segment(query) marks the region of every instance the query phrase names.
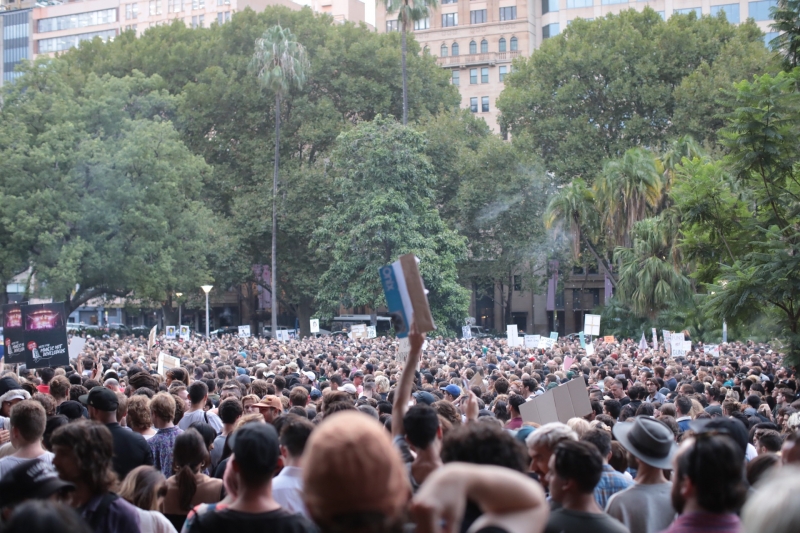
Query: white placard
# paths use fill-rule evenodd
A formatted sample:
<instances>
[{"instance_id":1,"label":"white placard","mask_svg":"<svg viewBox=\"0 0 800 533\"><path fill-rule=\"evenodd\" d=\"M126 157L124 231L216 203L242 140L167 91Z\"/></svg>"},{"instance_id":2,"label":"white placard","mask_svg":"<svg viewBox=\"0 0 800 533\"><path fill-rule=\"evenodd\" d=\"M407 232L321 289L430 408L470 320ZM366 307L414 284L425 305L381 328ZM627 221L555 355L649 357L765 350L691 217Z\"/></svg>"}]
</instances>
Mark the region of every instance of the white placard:
<instances>
[{"instance_id":1,"label":"white placard","mask_svg":"<svg viewBox=\"0 0 800 533\"><path fill-rule=\"evenodd\" d=\"M368 326L367 329L367 338L372 339L372 338L376 338L377 336L376 326Z\"/></svg>"},{"instance_id":2,"label":"white placard","mask_svg":"<svg viewBox=\"0 0 800 533\"><path fill-rule=\"evenodd\" d=\"M548 337L544 337L542 336L539 340L537 348L542 349L549 349L553 347L551 346L554 346L556 342L555 340Z\"/></svg>"},{"instance_id":3,"label":"white placard","mask_svg":"<svg viewBox=\"0 0 800 533\"><path fill-rule=\"evenodd\" d=\"M518 328L516 324L507 325L507 343L509 347L516 347L519 343Z\"/></svg>"},{"instance_id":4,"label":"white placard","mask_svg":"<svg viewBox=\"0 0 800 533\"><path fill-rule=\"evenodd\" d=\"M352 339L367 338L367 326L364 324L356 324L351 327L351 335Z\"/></svg>"},{"instance_id":5,"label":"white placard","mask_svg":"<svg viewBox=\"0 0 800 533\"><path fill-rule=\"evenodd\" d=\"M175 339L177 335L176 332L176 327L174 326L166 326L166 335L165 333L166 338L171 339Z\"/></svg>"},{"instance_id":6,"label":"white placard","mask_svg":"<svg viewBox=\"0 0 800 533\"><path fill-rule=\"evenodd\" d=\"M319 319L311 319L310 322L310 332L313 333L318 333L320 328L319 325Z\"/></svg>"},{"instance_id":7,"label":"white placard","mask_svg":"<svg viewBox=\"0 0 800 533\"><path fill-rule=\"evenodd\" d=\"M290 340L290 336L288 330L286 330L278 329L276 333L276 340L283 342L287 342Z\"/></svg>"},{"instance_id":8,"label":"white placard","mask_svg":"<svg viewBox=\"0 0 800 533\"><path fill-rule=\"evenodd\" d=\"M541 337L540 335L524 335L524 344L526 348L533 349L537 349L539 341Z\"/></svg>"},{"instance_id":9,"label":"white placard","mask_svg":"<svg viewBox=\"0 0 800 533\"><path fill-rule=\"evenodd\" d=\"M181 339L185 340L189 340L190 338L190 326L186 325L182 325L181 327L180 325L180 335Z\"/></svg>"},{"instance_id":10,"label":"white placard","mask_svg":"<svg viewBox=\"0 0 800 533\"><path fill-rule=\"evenodd\" d=\"M157 370L159 374L166 377L166 371L170 369L180 367L180 359L162 352L160 352L158 358Z\"/></svg>"},{"instance_id":11,"label":"white placard","mask_svg":"<svg viewBox=\"0 0 800 533\"><path fill-rule=\"evenodd\" d=\"M70 360L77 360L84 348L86 343L85 339L76 335L70 339L68 348Z\"/></svg>"},{"instance_id":12,"label":"white placard","mask_svg":"<svg viewBox=\"0 0 800 533\"><path fill-rule=\"evenodd\" d=\"M600 331L601 315L586 314L585 319L584 334L589 335L598 336Z\"/></svg>"},{"instance_id":13,"label":"white placard","mask_svg":"<svg viewBox=\"0 0 800 533\"><path fill-rule=\"evenodd\" d=\"M587 343L585 348L586 354L587 356L591 356L595 354L595 349L592 343Z\"/></svg>"},{"instance_id":14,"label":"white placard","mask_svg":"<svg viewBox=\"0 0 800 533\"><path fill-rule=\"evenodd\" d=\"M241 338L248 338L251 336L251 332L250 325L242 325L238 326L238 336Z\"/></svg>"},{"instance_id":15,"label":"white placard","mask_svg":"<svg viewBox=\"0 0 800 533\"><path fill-rule=\"evenodd\" d=\"M470 339L472 338L471 327L469 326L462 326L462 335L463 339Z\"/></svg>"},{"instance_id":16,"label":"white placard","mask_svg":"<svg viewBox=\"0 0 800 533\"><path fill-rule=\"evenodd\" d=\"M681 357L685 357L688 352L691 351L691 341L684 341L684 335L681 333L675 333L671 335L672 356L675 358Z\"/></svg>"},{"instance_id":17,"label":"white placard","mask_svg":"<svg viewBox=\"0 0 800 533\"><path fill-rule=\"evenodd\" d=\"M396 359L397 362L401 363L405 363L410 353L410 343L407 337L398 339L398 349ZM427 340L423 342L422 351L424 352L428 345ZM418 361L417 369L419 369L421 364L421 357L419 363Z\"/></svg>"}]
</instances>

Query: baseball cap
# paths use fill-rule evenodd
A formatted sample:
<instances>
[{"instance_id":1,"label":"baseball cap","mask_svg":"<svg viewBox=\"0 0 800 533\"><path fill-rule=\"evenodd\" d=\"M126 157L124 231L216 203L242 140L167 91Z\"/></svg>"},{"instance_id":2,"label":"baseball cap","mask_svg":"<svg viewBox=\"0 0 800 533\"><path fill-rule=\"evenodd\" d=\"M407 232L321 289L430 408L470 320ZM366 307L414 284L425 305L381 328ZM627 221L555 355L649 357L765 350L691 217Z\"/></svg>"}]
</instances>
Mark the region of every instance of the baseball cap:
<instances>
[{"instance_id":1,"label":"baseball cap","mask_svg":"<svg viewBox=\"0 0 800 533\"><path fill-rule=\"evenodd\" d=\"M351 394L357 394L357 390L354 384L350 383L348 383L337 389Z\"/></svg>"},{"instance_id":2,"label":"baseball cap","mask_svg":"<svg viewBox=\"0 0 800 533\"><path fill-rule=\"evenodd\" d=\"M17 380L10 376L5 376L7 377L0 378L0 396L5 395L8 391L21 388Z\"/></svg>"},{"instance_id":3,"label":"baseball cap","mask_svg":"<svg viewBox=\"0 0 800 533\"><path fill-rule=\"evenodd\" d=\"M276 469L280 452L280 446L278 434L271 424L257 423L247 423L230 435L227 442L235 457L236 461L248 469L260 473L272 473Z\"/></svg>"},{"instance_id":4,"label":"baseball cap","mask_svg":"<svg viewBox=\"0 0 800 533\"><path fill-rule=\"evenodd\" d=\"M448 385L439 389L443 390L454 397L457 398L462 394L461 388L456 385L452 384Z\"/></svg>"},{"instance_id":5,"label":"baseball cap","mask_svg":"<svg viewBox=\"0 0 800 533\"><path fill-rule=\"evenodd\" d=\"M72 400L68 400L59 405L57 409L57 413L65 416L71 421L80 419L83 415L84 408L82 404L76 401Z\"/></svg>"},{"instance_id":6,"label":"baseball cap","mask_svg":"<svg viewBox=\"0 0 800 533\"><path fill-rule=\"evenodd\" d=\"M432 394L426 391L419 391L415 393L414 392L413 396L418 403L423 403L429 405L431 405L437 401L437 398Z\"/></svg>"},{"instance_id":7,"label":"baseball cap","mask_svg":"<svg viewBox=\"0 0 800 533\"><path fill-rule=\"evenodd\" d=\"M56 492L74 490L75 486L60 479L54 467L42 459L33 459L24 462L11 469L0 481L0 507L13 506L27 500L34 499L46 499Z\"/></svg>"},{"instance_id":8,"label":"baseball cap","mask_svg":"<svg viewBox=\"0 0 800 533\"><path fill-rule=\"evenodd\" d=\"M281 401L277 396L271 395L267 395L259 402L254 406L259 407L270 407L275 408L283 412L283 405Z\"/></svg>"},{"instance_id":9,"label":"baseball cap","mask_svg":"<svg viewBox=\"0 0 800 533\"><path fill-rule=\"evenodd\" d=\"M314 381L316 378L314 372L310 371L306 371L302 373L311 381Z\"/></svg>"},{"instance_id":10,"label":"baseball cap","mask_svg":"<svg viewBox=\"0 0 800 533\"><path fill-rule=\"evenodd\" d=\"M23 400L30 399L30 394L26 391L22 389L13 389L0 396L0 402L7 402L18 399Z\"/></svg>"},{"instance_id":11,"label":"baseball cap","mask_svg":"<svg viewBox=\"0 0 800 533\"><path fill-rule=\"evenodd\" d=\"M84 404L106 412L114 411L118 408L119 402L115 392L101 386L93 388L88 394L79 397L79 401Z\"/></svg>"}]
</instances>

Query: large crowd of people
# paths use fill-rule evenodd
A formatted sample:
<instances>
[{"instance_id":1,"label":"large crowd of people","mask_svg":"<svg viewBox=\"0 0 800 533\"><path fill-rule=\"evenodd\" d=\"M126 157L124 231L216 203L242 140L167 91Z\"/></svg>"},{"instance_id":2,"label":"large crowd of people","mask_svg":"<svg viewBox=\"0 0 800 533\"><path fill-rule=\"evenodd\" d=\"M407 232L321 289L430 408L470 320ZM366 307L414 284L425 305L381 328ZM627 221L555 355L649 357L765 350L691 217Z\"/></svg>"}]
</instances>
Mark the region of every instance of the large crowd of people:
<instances>
[{"instance_id":1,"label":"large crowd of people","mask_svg":"<svg viewBox=\"0 0 800 533\"><path fill-rule=\"evenodd\" d=\"M645 348L633 340L592 341L590 355L577 339L559 339L549 350L509 346L506 339L426 338L412 327L409 353L400 355L398 341L390 337L363 339L325 336L280 342L265 338L159 339L152 347L146 339L113 337L88 339L80 356L65 368L3 368L0 377L0 531L34 533L59 531L106 533L294 532L349 533L441 532L654 533L722 532L790 533L800 525L800 434L800 397L796 372L784 364L783 354L753 342L732 342L711 350L696 342L687 354L675 358L664 346ZM538 425L526 415L526 403L574 379L584 384L592 411L583 416Z\"/></svg>"}]
</instances>

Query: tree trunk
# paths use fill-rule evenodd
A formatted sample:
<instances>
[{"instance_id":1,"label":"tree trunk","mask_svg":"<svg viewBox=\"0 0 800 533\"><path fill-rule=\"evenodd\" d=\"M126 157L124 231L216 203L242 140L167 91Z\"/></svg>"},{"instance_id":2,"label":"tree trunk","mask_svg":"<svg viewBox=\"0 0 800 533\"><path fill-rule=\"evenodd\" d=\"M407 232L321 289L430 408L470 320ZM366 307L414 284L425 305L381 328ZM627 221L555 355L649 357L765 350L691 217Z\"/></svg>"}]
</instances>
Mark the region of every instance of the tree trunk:
<instances>
[{"instance_id":1,"label":"tree trunk","mask_svg":"<svg viewBox=\"0 0 800 533\"><path fill-rule=\"evenodd\" d=\"M513 288L514 290L513 281L513 273L509 270L508 279L508 295L507 299L505 303L505 325L508 325L512 323L512 306Z\"/></svg>"},{"instance_id":2,"label":"tree trunk","mask_svg":"<svg viewBox=\"0 0 800 533\"><path fill-rule=\"evenodd\" d=\"M279 168L280 117L280 107L281 101L280 94L276 94L275 123L275 150L274 163L273 186L272 209L271 263L271 330L274 340L277 330L278 306L277 267L277 209L276 209Z\"/></svg>"},{"instance_id":3,"label":"tree trunk","mask_svg":"<svg viewBox=\"0 0 800 533\"><path fill-rule=\"evenodd\" d=\"M313 312L310 299L303 298L296 309L299 323L299 334L300 338L304 338L310 335L310 318Z\"/></svg>"},{"instance_id":4,"label":"tree trunk","mask_svg":"<svg viewBox=\"0 0 800 533\"><path fill-rule=\"evenodd\" d=\"M601 258L588 238L582 236L585 243L594 257L598 264L598 267L604 270L608 275L612 287L616 289L617 285L616 281L611 272L611 270L605 260Z\"/></svg>"},{"instance_id":5,"label":"tree trunk","mask_svg":"<svg viewBox=\"0 0 800 533\"><path fill-rule=\"evenodd\" d=\"M407 34L406 36L407 29L404 22L403 24L402 33L401 41L402 39L401 54L402 76L402 97L403 101L402 114L402 121L403 125L407 125L408 115L408 109L407 66L406 62L407 50Z\"/></svg>"}]
</instances>

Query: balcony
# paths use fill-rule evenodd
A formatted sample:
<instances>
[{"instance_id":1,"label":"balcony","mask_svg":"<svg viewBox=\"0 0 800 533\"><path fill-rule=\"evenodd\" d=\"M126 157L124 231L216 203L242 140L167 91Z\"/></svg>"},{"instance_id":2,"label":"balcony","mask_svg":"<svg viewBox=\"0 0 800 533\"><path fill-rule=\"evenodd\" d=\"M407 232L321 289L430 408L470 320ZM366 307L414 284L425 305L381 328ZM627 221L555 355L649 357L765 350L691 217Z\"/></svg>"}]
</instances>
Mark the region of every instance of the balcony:
<instances>
[{"instance_id":1,"label":"balcony","mask_svg":"<svg viewBox=\"0 0 800 533\"><path fill-rule=\"evenodd\" d=\"M520 56L520 51L509 51L507 52L491 52L476 54L463 55L443 57L437 57L437 63L442 67L458 67L463 68L480 65L494 65L498 63L509 63L514 59Z\"/></svg>"}]
</instances>

